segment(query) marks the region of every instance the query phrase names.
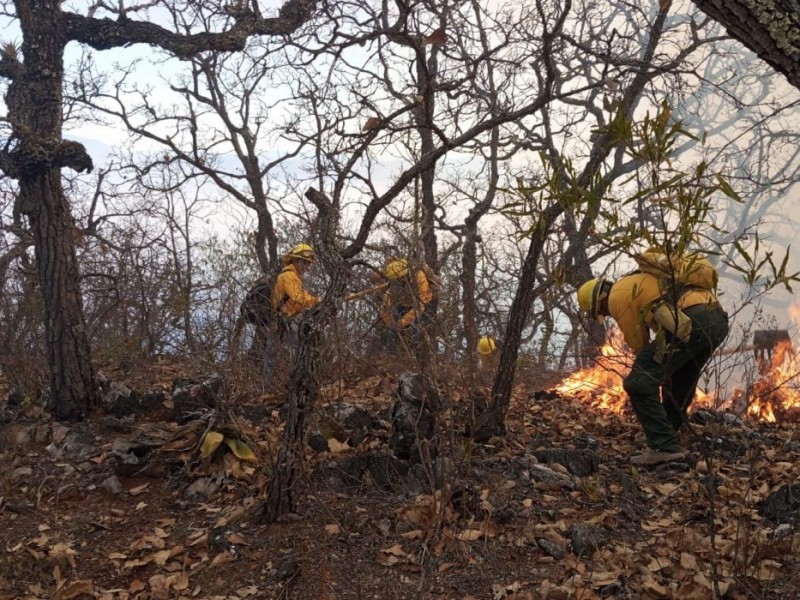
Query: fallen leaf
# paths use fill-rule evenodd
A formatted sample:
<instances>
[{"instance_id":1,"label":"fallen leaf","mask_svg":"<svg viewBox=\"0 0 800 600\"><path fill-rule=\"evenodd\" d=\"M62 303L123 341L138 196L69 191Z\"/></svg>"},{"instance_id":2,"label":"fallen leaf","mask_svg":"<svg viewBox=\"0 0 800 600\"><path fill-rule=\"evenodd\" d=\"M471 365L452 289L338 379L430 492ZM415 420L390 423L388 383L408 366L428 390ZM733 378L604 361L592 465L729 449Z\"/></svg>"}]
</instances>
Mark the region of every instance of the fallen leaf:
<instances>
[{"instance_id":1,"label":"fallen leaf","mask_svg":"<svg viewBox=\"0 0 800 600\"><path fill-rule=\"evenodd\" d=\"M239 534L234 532L228 535L227 539L230 544L247 545L247 542L245 538Z\"/></svg>"},{"instance_id":2,"label":"fallen leaf","mask_svg":"<svg viewBox=\"0 0 800 600\"><path fill-rule=\"evenodd\" d=\"M334 438L331 438L327 440L328 449L334 453L343 452L350 449L350 446L345 442L343 443Z\"/></svg>"},{"instance_id":3,"label":"fallen leaf","mask_svg":"<svg viewBox=\"0 0 800 600\"><path fill-rule=\"evenodd\" d=\"M75 556L78 554L68 543L57 543L52 546L49 551L50 556L57 559L66 559L72 568L76 568Z\"/></svg>"},{"instance_id":4,"label":"fallen leaf","mask_svg":"<svg viewBox=\"0 0 800 600\"><path fill-rule=\"evenodd\" d=\"M339 525L337 524L329 524L324 527L325 532L329 535L336 535L341 533L341 529Z\"/></svg>"},{"instance_id":5,"label":"fallen leaf","mask_svg":"<svg viewBox=\"0 0 800 600\"><path fill-rule=\"evenodd\" d=\"M698 567L696 557L693 555L682 551L680 558L680 563L683 568L690 571L697 571Z\"/></svg>"},{"instance_id":6,"label":"fallen leaf","mask_svg":"<svg viewBox=\"0 0 800 600\"><path fill-rule=\"evenodd\" d=\"M439 573L442 573L458 565L457 563L443 563L437 569Z\"/></svg>"},{"instance_id":7,"label":"fallen leaf","mask_svg":"<svg viewBox=\"0 0 800 600\"><path fill-rule=\"evenodd\" d=\"M189 577L185 572L181 572L172 575L167 578L166 582L168 586L177 591L183 591L188 589L189 585Z\"/></svg>"},{"instance_id":8,"label":"fallen leaf","mask_svg":"<svg viewBox=\"0 0 800 600\"><path fill-rule=\"evenodd\" d=\"M760 581L771 581L778 577L778 571L782 568L782 564L769 558L758 563L756 577Z\"/></svg>"},{"instance_id":9,"label":"fallen leaf","mask_svg":"<svg viewBox=\"0 0 800 600\"><path fill-rule=\"evenodd\" d=\"M456 539L462 541L473 541L478 539L483 536L483 532L479 530L473 529L468 529L461 532L456 535Z\"/></svg>"},{"instance_id":10,"label":"fallen leaf","mask_svg":"<svg viewBox=\"0 0 800 600\"><path fill-rule=\"evenodd\" d=\"M62 589L59 592L56 596L58 600L71 600L82 595L92 595L94 592L93 584L91 580L78 580L67 585Z\"/></svg>"},{"instance_id":11,"label":"fallen leaf","mask_svg":"<svg viewBox=\"0 0 800 600\"><path fill-rule=\"evenodd\" d=\"M234 561L234 557L230 553L226 551L222 551L214 557L211 563L212 567L226 564L230 562Z\"/></svg>"},{"instance_id":12,"label":"fallen leaf","mask_svg":"<svg viewBox=\"0 0 800 600\"><path fill-rule=\"evenodd\" d=\"M249 462L257 462L258 458L250 447L243 441L233 438L226 437L224 441L226 445L230 448L234 455L241 460Z\"/></svg>"},{"instance_id":13,"label":"fallen leaf","mask_svg":"<svg viewBox=\"0 0 800 600\"><path fill-rule=\"evenodd\" d=\"M382 549L381 552L385 554L397 556L406 556L406 552L405 552L400 544L396 544L386 549Z\"/></svg>"},{"instance_id":14,"label":"fallen leaf","mask_svg":"<svg viewBox=\"0 0 800 600\"><path fill-rule=\"evenodd\" d=\"M201 458L208 458L217 450L224 440L224 434L211 430L205 434L200 450L200 454Z\"/></svg>"},{"instance_id":15,"label":"fallen leaf","mask_svg":"<svg viewBox=\"0 0 800 600\"><path fill-rule=\"evenodd\" d=\"M409 540L420 539L424 536L423 531L419 529L415 529L401 534L401 537Z\"/></svg>"},{"instance_id":16,"label":"fallen leaf","mask_svg":"<svg viewBox=\"0 0 800 600\"><path fill-rule=\"evenodd\" d=\"M130 489L128 493L132 496L136 496L141 494L145 492L151 483L148 482Z\"/></svg>"}]
</instances>

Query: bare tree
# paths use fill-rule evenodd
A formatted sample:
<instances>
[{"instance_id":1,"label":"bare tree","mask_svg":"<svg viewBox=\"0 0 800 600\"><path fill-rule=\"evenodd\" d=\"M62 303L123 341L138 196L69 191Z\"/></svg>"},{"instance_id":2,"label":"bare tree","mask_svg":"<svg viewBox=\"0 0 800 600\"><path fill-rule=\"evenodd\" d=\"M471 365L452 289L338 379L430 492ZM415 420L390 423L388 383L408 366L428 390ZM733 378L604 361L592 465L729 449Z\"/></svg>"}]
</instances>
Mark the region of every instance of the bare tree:
<instances>
[{"instance_id":1,"label":"bare tree","mask_svg":"<svg viewBox=\"0 0 800 600\"><path fill-rule=\"evenodd\" d=\"M178 34L152 22L135 18L150 5L118 8L115 20L94 16L99 11L109 11L104 3L98 3L85 15L66 11L57 0L18 0L5 12L16 18L22 33L21 49L7 43L0 57L0 75L10 81L6 95L7 117L10 129L5 147L0 154L0 167L6 176L18 180L22 211L30 222L36 251L44 308L54 414L58 419L77 420L83 418L96 399L96 387L88 339L85 329L77 260L71 234L74 224L61 183L61 169L67 167L79 172L92 170L92 161L82 144L62 139L64 64L64 48L68 42L74 41L102 50L138 43L153 45L184 59L204 51L228 52L241 50L251 35L288 35L311 17L315 8L313 0L289 0L281 9L277 17L263 17L258 8L242 7L236 16L222 21L220 30ZM210 12L223 18L217 6L201 3L187 5L187 12L198 14Z\"/></svg>"}]
</instances>

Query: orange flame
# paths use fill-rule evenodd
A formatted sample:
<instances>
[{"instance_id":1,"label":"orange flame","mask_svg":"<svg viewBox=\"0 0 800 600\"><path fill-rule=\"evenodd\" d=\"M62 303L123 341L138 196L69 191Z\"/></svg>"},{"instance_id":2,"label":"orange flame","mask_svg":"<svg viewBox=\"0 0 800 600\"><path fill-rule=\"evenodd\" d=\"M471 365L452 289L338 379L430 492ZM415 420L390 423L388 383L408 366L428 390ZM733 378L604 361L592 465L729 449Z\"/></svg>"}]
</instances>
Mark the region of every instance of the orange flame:
<instances>
[{"instance_id":1,"label":"orange flame","mask_svg":"<svg viewBox=\"0 0 800 600\"><path fill-rule=\"evenodd\" d=\"M770 422L775 422L779 420L794 420L800 417L800 372L796 353L790 340L778 342L768 359L759 361L760 378L748 389L747 416Z\"/></svg>"},{"instance_id":2,"label":"orange flame","mask_svg":"<svg viewBox=\"0 0 800 600\"><path fill-rule=\"evenodd\" d=\"M622 384L624 377L633 361L632 355L620 347L619 340L613 338L601 348L601 354L596 360L595 364L575 372L562 381L555 389L558 393L578 398L593 407L618 413L623 413L628 401Z\"/></svg>"},{"instance_id":3,"label":"orange flame","mask_svg":"<svg viewBox=\"0 0 800 600\"><path fill-rule=\"evenodd\" d=\"M795 353L790 341L777 343L766 363L760 365L761 377L745 391L744 403L741 408L749 418L770 422L800 419L800 358ZM602 347L601 354L592 366L574 372L554 388L557 392L580 400L593 407L620 414L629 407L627 395L623 388L623 380L633 361L633 356L623 348L617 336ZM693 403L694 407L716 408L720 405L714 392L708 393L698 388ZM722 404L729 407L738 404L740 400L732 398ZM800 305L796 313L800 318Z\"/></svg>"}]
</instances>

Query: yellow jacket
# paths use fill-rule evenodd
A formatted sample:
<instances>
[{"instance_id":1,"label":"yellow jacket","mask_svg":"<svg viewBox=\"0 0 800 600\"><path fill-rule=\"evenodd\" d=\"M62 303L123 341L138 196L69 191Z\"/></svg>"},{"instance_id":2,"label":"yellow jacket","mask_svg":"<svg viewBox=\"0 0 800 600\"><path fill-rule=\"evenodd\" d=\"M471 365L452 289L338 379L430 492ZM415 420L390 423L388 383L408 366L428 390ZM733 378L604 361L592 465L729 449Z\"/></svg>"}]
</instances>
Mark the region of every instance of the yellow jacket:
<instances>
[{"instance_id":1,"label":"yellow jacket","mask_svg":"<svg viewBox=\"0 0 800 600\"><path fill-rule=\"evenodd\" d=\"M425 307L433 298L428 280L423 270L418 270L415 275L413 283L410 278L405 278L392 282L384 296L379 315L387 326L404 328L408 326L424 313ZM404 312L400 315L395 314L398 309Z\"/></svg>"},{"instance_id":2,"label":"yellow jacket","mask_svg":"<svg viewBox=\"0 0 800 600\"><path fill-rule=\"evenodd\" d=\"M609 314L617 323L627 344L635 354L643 349L649 341L649 329L656 330L657 325L653 323L652 314L650 310L652 303L664 297L657 277L646 273L635 273L621 278L612 285L608 301ZM717 302L716 296L713 291L702 289L691 289L682 295L678 302L678 308L684 309L692 306Z\"/></svg>"},{"instance_id":3,"label":"yellow jacket","mask_svg":"<svg viewBox=\"0 0 800 600\"><path fill-rule=\"evenodd\" d=\"M311 308L320 302L320 298L311 294L305 290L300 277L294 265L290 264L285 266L276 279L272 294L272 309L278 314L287 318L293 317L306 309Z\"/></svg>"}]
</instances>

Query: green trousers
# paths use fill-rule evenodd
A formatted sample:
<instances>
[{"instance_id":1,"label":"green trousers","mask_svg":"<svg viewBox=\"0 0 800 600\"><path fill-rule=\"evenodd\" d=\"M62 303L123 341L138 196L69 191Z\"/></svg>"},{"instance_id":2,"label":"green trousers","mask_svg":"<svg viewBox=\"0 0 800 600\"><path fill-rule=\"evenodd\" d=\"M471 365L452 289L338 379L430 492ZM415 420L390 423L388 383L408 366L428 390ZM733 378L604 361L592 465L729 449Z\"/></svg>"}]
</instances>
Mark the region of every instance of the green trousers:
<instances>
[{"instance_id":1,"label":"green trousers","mask_svg":"<svg viewBox=\"0 0 800 600\"><path fill-rule=\"evenodd\" d=\"M624 381L624 388L630 398L634 412L644 431L649 448L666 452L677 452L681 450L676 433L684 421L686 412L695 395L696 387L703 369L717 347L721 345L729 331L727 315L717 303L709 305L697 305L683 310L692 319L692 331L689 341L685 343L678 340L669 340L667 352L658 360L658 341L653 341L637 354L631 371Z\"/></svg>"}]
</instances>

